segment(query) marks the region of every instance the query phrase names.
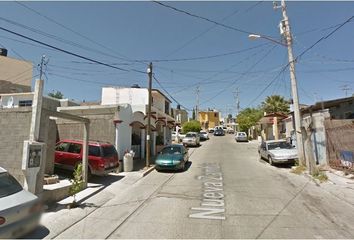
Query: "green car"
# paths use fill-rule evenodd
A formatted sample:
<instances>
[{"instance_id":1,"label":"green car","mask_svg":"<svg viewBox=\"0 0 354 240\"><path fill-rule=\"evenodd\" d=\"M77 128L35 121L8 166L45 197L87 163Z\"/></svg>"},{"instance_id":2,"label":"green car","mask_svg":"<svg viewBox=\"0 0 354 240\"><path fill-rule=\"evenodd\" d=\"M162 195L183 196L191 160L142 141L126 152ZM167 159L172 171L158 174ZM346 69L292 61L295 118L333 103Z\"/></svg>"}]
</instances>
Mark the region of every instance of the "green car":
<instances>
[{"instance_id":1,"label":"green car","mask_svg":"<svg viewBox=\"0 0 354 240\"><path fill-rule=\"evenodd\" d=\"M159 153L155 162L155 169L159 171L160 170L184 170L185 166L189 159L188 151L187 147L186 149L183 145L173 144L175 145L169 145L163 148Z\"/></svg>"}]
</instances>

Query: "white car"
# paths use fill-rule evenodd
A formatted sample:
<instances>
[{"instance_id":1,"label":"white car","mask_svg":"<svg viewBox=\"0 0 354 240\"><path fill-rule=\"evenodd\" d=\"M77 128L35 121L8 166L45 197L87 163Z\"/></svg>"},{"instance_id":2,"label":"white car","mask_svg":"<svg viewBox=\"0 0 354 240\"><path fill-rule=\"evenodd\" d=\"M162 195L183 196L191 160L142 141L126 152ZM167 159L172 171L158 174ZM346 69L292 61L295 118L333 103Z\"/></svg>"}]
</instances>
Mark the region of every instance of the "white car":
<instances>
[{"instance_id":1,"label":"white car","mask_svg":"<svg viewBox=\"0 0 354 240\"><path fill-rule=\"evenodd\" d=\"M200 140L199 133L195 132L188 132L185 137L184 137L182 141L184 146L199 146L200 144Z\"/></svg>"},{"instance_id":2,"label":"white car","mask_svg":"<svg viewBox=\"0 0 354 240\"><path fill-rule=\"evenodd\" d=\"M298 158L298 152L296 148L295 148L289 143L285 140L271 140L263 142L262 143L258 150L260 158L263 158L268 160L270 165L272 165L276 163L294 163Z\"/></svg>"},{"instance_id":3,"label":"white car","mask_svg":"<svg viewBox=\"0 0 354 240\"><path fill-rule=\"evenodd\" d=\"M244 132L238 132L235 134L235 138L236 142L248 142L248 138L246 133Z\"/></svg>"},{"instance_id":4,"label":"white car","mask_svg":"<svg viewBox=\"0 0 354 240\"><path fill-rule=\"evenodd\" d=\"M39 200L37 196L23 189L22 187L13 176L12 176L4 169L0 167L0 239L12 239L21 237L30 232L34 230L39 224L40 219L42 212L42 205Z\"/></svg>"},{"instance_id":5,"label":"white car","mask_svg":"<svg viewBox=\"0 0 354 240\"><path fill-rule=\"evenodd\" d=\"M200 131L199 136L200 134L200 140L208 140L209 138L209 134L205 131Z\"/></svg>"}]
</instances>

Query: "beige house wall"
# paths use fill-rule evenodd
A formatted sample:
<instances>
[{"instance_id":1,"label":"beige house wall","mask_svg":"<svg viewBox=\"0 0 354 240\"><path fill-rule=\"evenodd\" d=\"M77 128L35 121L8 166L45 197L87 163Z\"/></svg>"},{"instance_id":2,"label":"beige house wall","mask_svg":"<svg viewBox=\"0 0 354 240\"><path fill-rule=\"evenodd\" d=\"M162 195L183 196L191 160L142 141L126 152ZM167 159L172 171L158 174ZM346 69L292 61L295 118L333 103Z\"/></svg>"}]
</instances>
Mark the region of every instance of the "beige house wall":
<instances>
[{"instance_id":1,"label":"beige house wall","mask_svg":"<svg viewBox=\"0 0 354 240\"><path fill-rule=\"evenodd\" d=\"M31 92L31 87L33 70L33 66L32 62L20 60L5 56L0 56L0 93L6 93L27 92Z\"/></svg>"}]
</instances>

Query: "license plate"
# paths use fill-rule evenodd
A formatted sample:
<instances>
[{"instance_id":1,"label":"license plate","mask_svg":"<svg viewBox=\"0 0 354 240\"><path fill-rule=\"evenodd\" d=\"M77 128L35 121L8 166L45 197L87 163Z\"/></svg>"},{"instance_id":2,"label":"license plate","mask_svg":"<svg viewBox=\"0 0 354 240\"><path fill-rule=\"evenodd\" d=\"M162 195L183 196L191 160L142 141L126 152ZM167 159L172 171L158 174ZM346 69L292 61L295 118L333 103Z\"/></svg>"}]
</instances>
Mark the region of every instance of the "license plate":
<instances>
[{"instance_id":1,"label":"license plate","mask_svg":"<svg viewBox=\"0 0 354 240\"><path fill-rule=\"evenodd\" d=\"M110 163L110 167L113 167L114 165L114 163Z\"/></svg>"}]
</instances>

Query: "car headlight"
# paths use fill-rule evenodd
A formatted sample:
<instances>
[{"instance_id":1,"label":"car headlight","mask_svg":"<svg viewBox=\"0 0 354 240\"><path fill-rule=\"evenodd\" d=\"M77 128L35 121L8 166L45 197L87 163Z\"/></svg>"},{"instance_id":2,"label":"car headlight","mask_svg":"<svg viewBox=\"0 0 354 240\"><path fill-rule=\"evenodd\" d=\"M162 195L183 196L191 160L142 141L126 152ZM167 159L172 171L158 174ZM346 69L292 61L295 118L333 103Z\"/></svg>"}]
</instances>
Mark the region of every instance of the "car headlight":
<instances>
[{"instance_id":1,"label":"car headlight","mask_svg":"<svg viewBox=\"0 0 354 240\"><path fill-rule=\"evenodd\" d=\"M173 160L173 162L172 160L173 164L178 164L182 161L180 160Z\"/></svg>"}]
</instances>

